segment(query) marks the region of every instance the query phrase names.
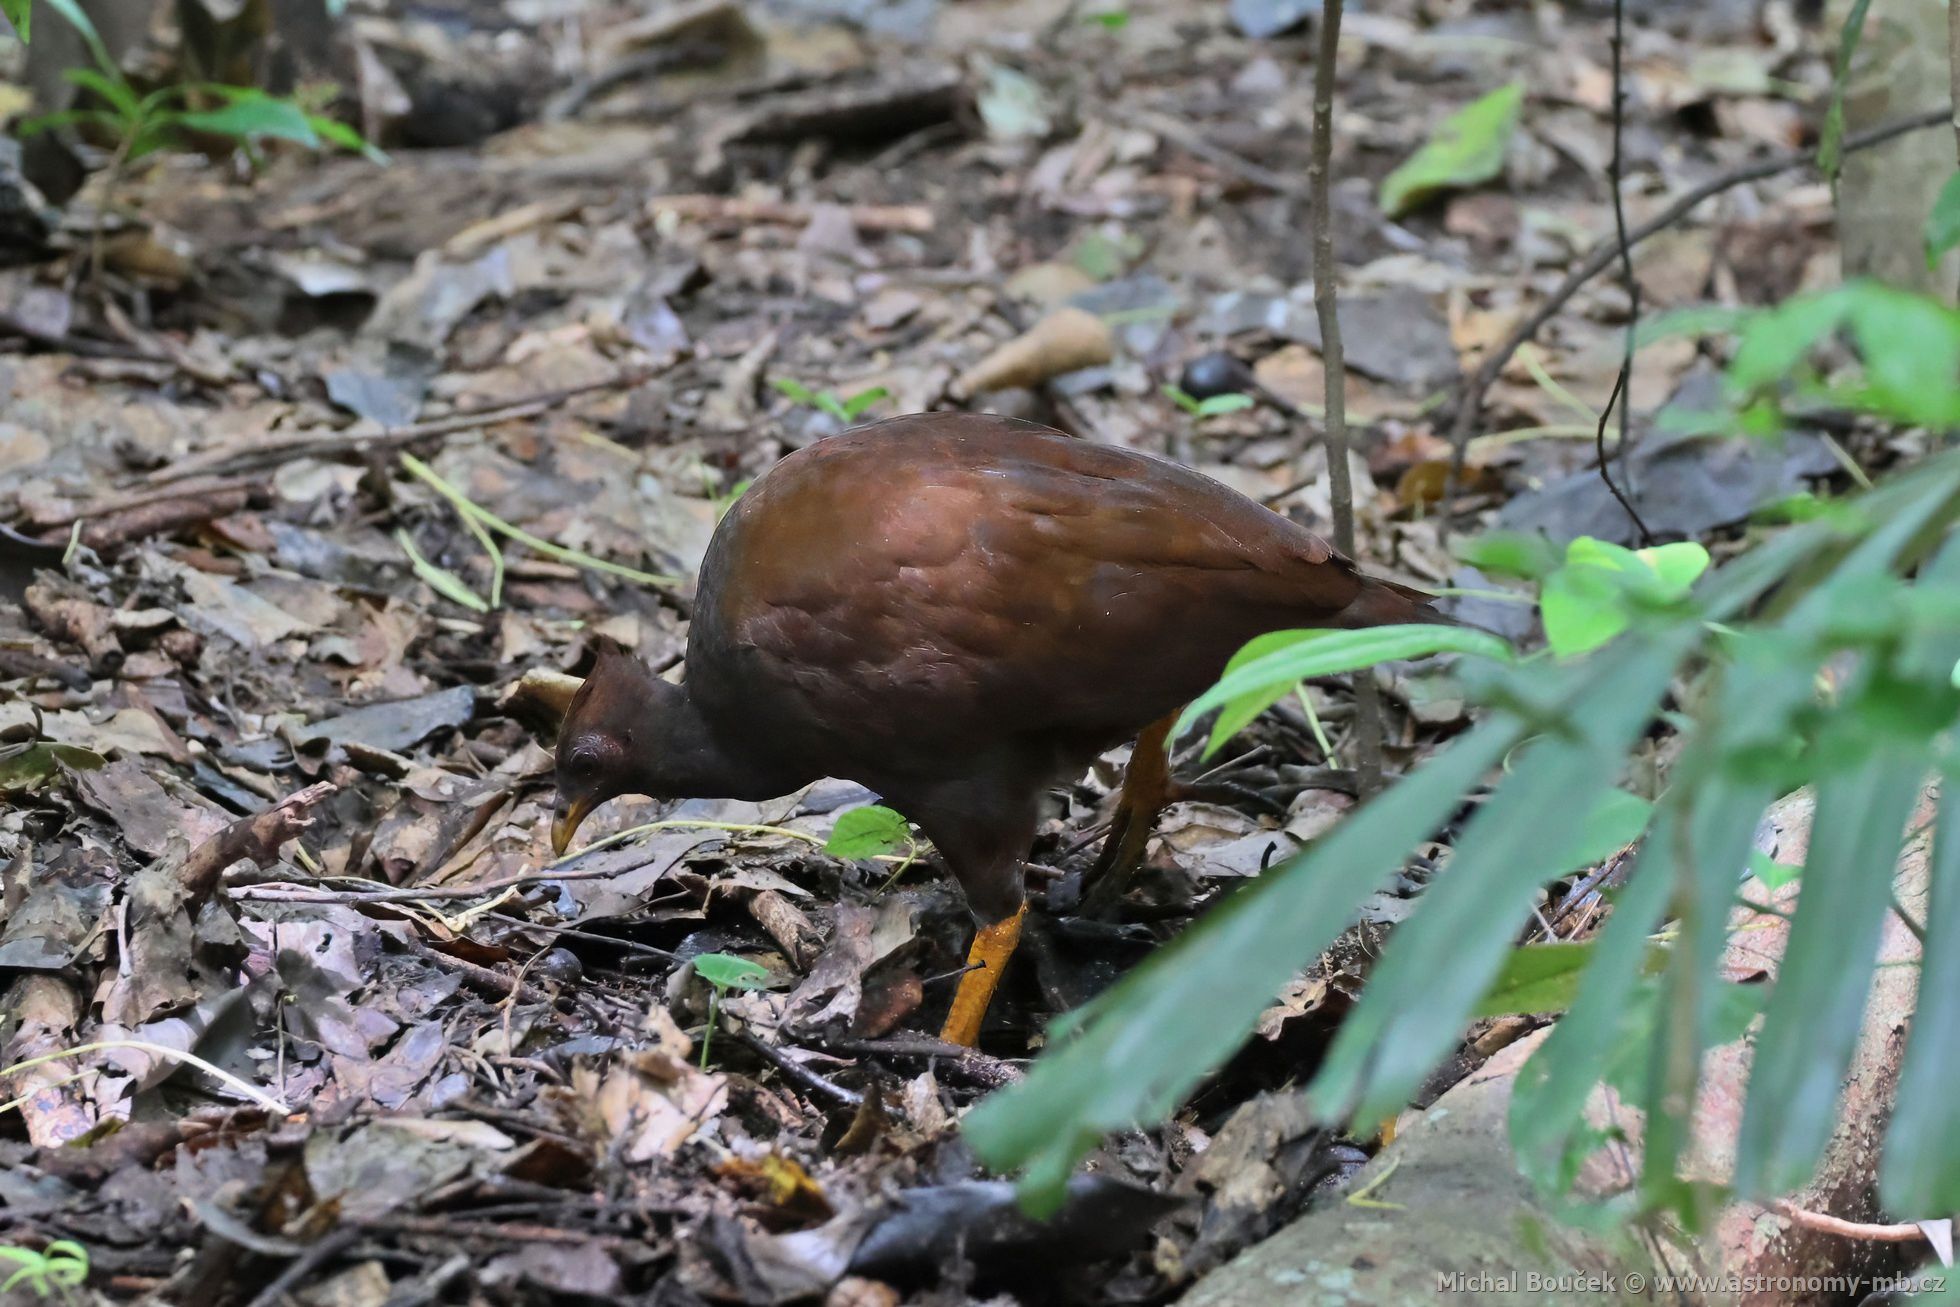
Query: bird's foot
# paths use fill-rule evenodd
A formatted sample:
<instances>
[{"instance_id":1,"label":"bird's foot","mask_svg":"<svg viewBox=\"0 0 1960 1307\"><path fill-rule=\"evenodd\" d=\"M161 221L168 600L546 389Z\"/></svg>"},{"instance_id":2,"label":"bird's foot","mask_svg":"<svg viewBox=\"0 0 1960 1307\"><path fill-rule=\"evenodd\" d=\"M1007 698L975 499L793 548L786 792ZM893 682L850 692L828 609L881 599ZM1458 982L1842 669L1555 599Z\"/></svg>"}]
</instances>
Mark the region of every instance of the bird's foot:
<instances>
[{"instance_id":1,"label":"bird's foot","mask_svg":"<svg viewBox=\"0 0 1960 1307\"><path fill-rule=\"evenodd\" d=\"M1007 961L1017 948L1026 911L1024 904L1012 917L980 927L968 955L968 970L961 980L941 1033L941 1038L947 1042L972 1047L977 1045L981 1027Z\"/></svg>"}]
</instances>

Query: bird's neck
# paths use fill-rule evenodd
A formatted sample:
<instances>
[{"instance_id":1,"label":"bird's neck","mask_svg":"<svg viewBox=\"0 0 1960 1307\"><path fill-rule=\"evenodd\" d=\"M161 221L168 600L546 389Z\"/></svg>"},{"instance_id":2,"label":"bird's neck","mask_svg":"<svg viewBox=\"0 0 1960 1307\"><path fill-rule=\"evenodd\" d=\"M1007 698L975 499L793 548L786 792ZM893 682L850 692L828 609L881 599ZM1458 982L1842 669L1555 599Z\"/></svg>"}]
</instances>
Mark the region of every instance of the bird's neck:
<instances>
[{"instance_id":1,"label":"bird's neck","mask_svg":"<svg viewBox=\"0 0 1960 1307\"><path fill-rule=\"evenodd\" d=\"M810 778L788 779L764 756L718 730L686 687L655 678L650 681L648 694L633 706L630 726L631 756L636 763L635 792L674 798L768 799L791 791Z\"/></svg>"}]
</instances>

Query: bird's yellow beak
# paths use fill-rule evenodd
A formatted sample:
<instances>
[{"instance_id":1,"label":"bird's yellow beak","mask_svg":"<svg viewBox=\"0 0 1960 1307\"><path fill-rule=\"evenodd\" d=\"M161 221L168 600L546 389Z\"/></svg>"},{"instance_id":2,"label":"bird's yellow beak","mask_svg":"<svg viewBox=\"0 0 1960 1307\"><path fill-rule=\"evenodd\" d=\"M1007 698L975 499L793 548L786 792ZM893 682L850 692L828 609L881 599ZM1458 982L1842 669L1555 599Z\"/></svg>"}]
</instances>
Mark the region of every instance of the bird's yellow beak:
<instances>
[{"instance_id":1,"label":"bird's yellow beak","mask_svg":"<svg viewBox=\"0 0 1960 1307\"><path fill-rule=\"evenodd\" d=\"M554 818L552 829L552 843L555 857L564 857L578 828L596 805L589 799L580 797L572 799L569 803L561 802Z\"/></svg>"}]
</instances>

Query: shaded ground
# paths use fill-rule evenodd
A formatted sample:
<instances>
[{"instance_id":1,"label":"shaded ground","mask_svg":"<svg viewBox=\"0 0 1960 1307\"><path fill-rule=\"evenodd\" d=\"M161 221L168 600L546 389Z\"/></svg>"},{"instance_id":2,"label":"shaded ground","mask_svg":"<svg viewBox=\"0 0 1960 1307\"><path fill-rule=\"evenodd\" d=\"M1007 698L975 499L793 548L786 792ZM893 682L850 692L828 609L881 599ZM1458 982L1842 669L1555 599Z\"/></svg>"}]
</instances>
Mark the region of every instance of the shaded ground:
<instances>
[{"instance_id":1,"label":"shaded ground","mask_svg":"<svg viewBox=\"0 0 1960 1307\"><path fill-rule=\"evenodd\" d=\"M256 177L199 158L163 157L124 181L91 277L99 185L70 206L50 249L0 274L0 669L0 1066L104 1040L120 1044L15 1073L0 1120L0 1245L82 1244L96 1294L219 1303L608 1299L764 1302L1162 1301L1353 1168L1363 1151L1315 1133L1295 1097L1372 952L1434 867L1419 867L1272 1009L1252 1045L1170 1126L1112 1140L1058 1232L1025 1228L961 1149L956 1117L1038 1047L1045 1021L1104 986L1218 895L1322 831L1352 804L1345 688L1311 687L1333 758L1292 704L1180 773L1209 787L1163 819L1145 880L1119 924L1038 912L979 1054L932 1041L970 923L932 857L845 861L820 850L839 814L873 797L839 782L770 803L611 804L583 835L668 823L557 865L549 859L550 739L504 693L528 669L579 673L602 634L669 668L683 651L691 578L720 507L777 457L840 426L771 383L847 398L883 387L871 417L943 404L955 376L1057 304L1085 306L1114 328L1116 360L980 404L1181 458L1324 531L1329 513L1317 430L1263 408L1195 422L1159 392L1193 356L1229 346L1280 396L1317 406L1321 387L1304 220L1311 39L1241 37L1222 6L1133 5L1120 25L1033 0L821 15L701 6L697 26L594 3L354 16L348 30L428 103L392 128L393 164L278 156ZM1432 522L1451 386L1609 225L1603 15L1397 4L1349 17L1334 171L1365 555L1380 569L1427 586L1489 584L1452 561ZM1781 18L1719 8L1645 12L1631 51L1630 216L1742 159L1803 143L1825 43ZM1473 508L1557 535L1627 533L1585 461L1618 362L1627 296L1604 280L1580 293L1493 387L1471 456ZM1639 251L1646 308L1773 299L1834 276L1827 191L1794 175L1733 193ZM1813 436L1766 455L1649 434L1632 470L1671 535L1723 531L1837 466ZM1448 111L1513 78L1531 89L1503 178L1391 223L1375 187ZM1441 665L1388 674L1390 765L1404 768L1463 722L1462 694ZM1120 755L1056 799L1033 856L1043 883L1086 866ZM1665 339L1644 350L1631 385L1638 430L1678 388L1707 383L1691 344ZM771 988L727 996L704 1058L710 992L686 963L710 951L759 961ZM443 488L556 550L497 535L499 564ZM1557 934L1583 930L1598 909L1590 887L1543 910ZM488 126L510 130L444 150L406 148L395 138ZM1439 1085L1525 1028L1483 1029ZM280 819L220 832L296 794ZM1468 615L1502 627L1514 609L1487 601Z\"/></svg>"}]
</instances>

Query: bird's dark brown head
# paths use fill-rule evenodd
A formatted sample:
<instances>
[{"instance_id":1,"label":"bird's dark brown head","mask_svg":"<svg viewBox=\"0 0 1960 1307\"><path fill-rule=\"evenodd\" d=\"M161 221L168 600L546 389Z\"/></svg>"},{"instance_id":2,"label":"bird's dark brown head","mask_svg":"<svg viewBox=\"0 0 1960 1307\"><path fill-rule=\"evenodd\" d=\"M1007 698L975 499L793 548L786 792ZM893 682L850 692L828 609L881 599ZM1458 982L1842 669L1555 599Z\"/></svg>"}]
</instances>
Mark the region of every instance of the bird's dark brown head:
<instances>
[{"instance_id":1,"label":"bird's dark brown head","mask_svg":"<svg viewBox=\"0 0 1960 1307\"><path fill-rule=\"evenodd\" d=\"M643 775L651 770L649 752L658 747L654 728L661 706L680 692L658 677L646 665L611 642L602 641L594 667L570 703L559 731L556 752L557 805L552 833L554 851L562 856L581 823L593 810L616 796L646 792Z\"/></svg>"}]
</instances>

